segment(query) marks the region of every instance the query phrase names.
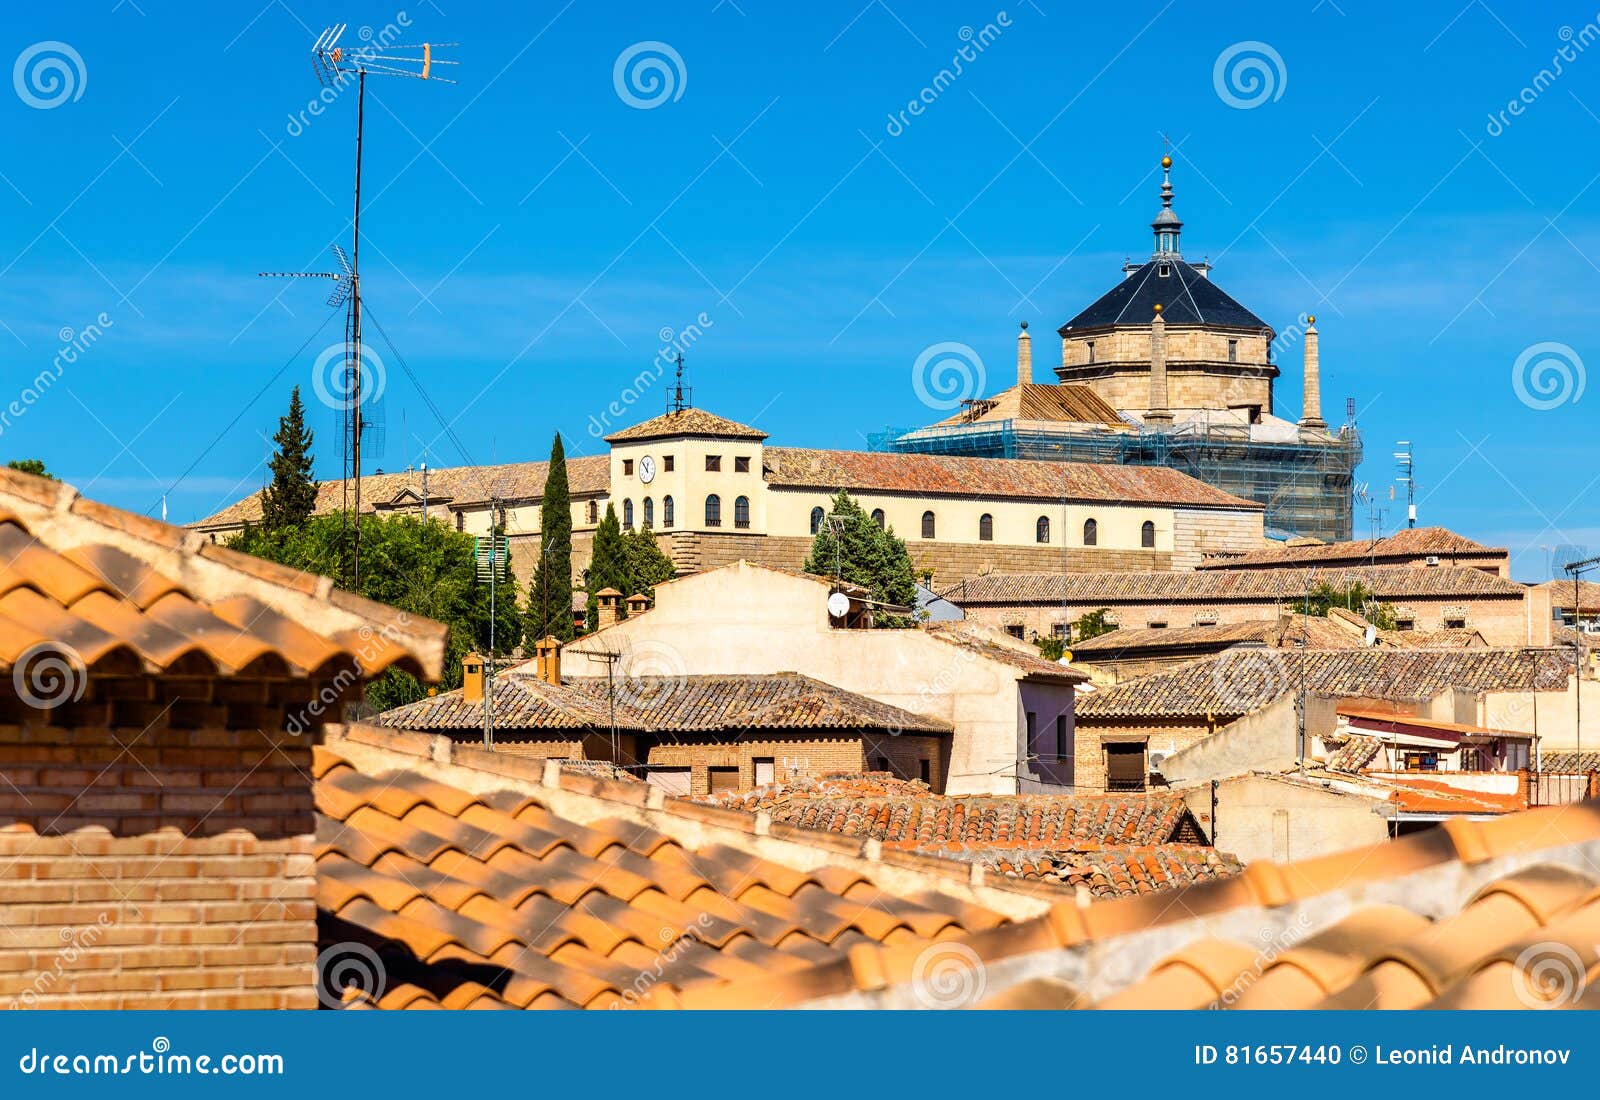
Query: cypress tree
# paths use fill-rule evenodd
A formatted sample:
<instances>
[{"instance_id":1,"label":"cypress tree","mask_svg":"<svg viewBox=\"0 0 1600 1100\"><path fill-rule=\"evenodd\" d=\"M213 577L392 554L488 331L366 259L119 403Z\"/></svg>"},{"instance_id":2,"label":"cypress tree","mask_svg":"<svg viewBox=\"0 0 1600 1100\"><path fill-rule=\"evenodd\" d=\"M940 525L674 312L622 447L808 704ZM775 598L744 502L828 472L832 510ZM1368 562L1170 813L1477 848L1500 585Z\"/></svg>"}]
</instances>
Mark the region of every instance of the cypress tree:
<instances>
[{"instance_id":1,"label":"cypress tree","mask_svg":"<svg viewBox=\"0 0 1600 1100\"><path fill-rule=\"evenodd\" d=\"M558 432L553 441L542 499L540 524L541 552L530 587L527 642L530 646L540 638L551 635L563 641L571 641L575 635L571 609L572 587L572 522L569 484L562 440Z\"/></svg>"},{"instance_id":2,"label":"cypress tree","mask_svg":"<svg viewBox=\"0 0 1600 1100\"><path fill-rule=\"evenodd\" d=\"M659 546L653 530L641 527L625 535L628 572L628 585L624 588L620 587L626 597L641 593L653 601L654 595L654 586L672 579L676 570L671 558Z\"/></svg>"},{"instance_id":3,"label":"cypress tree","mask_svg":"<svg viewBox=\"0 0 1600 1100\"><path fill-rule=\"evenodd\" d=\"M304 406L297 386L293 389L287 414L281 418L274 439L276 449L269 463L273 478L262 494L262 527L269 531L300 526L313 514L317 493L317 486L311 475L313 460L311 452L313 435L305 426Z\"/></svg>"},{"instance_id":4,"label":"cypress tree","mask_svg":"<svg viewBox=\"0 0 1600 1100\"><path fill-rule=\"evenodd\" d=\"M606 512L596 531L587 581L586 627L592 631L598 623L598 610L597 593L604 589L613 588L627 596L626 588L630 581L627 557L627 546L613 505L608 503ZM625 616L626 610L625 606L619 608L619 617Z\"/></svg>"},{"instance_id":5,"label":"cypress tree","mask_svg":"<svg viewBox=\"0 0 1600 1100\"><path fill-rule=\"evenodd\" d=\"M909 606L915 601L915 581L909 554L904 542L889 529L882 528L842 489L833 499L830 520L841 520L837 534L833 522L824 523L814 538L812 549L803 567L807 572L825 576L839 575L842 581L869 589L873 599L885 603ZM911 620L900 617L879 617L877 621L884 626L907 626Z\"/></svg>"}]
</instances>

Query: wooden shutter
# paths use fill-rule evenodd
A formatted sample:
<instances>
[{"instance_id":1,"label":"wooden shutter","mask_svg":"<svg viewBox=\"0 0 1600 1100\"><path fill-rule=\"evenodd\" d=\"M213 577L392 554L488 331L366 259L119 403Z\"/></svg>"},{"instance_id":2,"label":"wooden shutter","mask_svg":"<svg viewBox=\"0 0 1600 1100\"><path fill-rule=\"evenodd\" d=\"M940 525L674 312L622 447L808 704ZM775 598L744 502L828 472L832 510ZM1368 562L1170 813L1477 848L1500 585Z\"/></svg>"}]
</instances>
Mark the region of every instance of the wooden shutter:
<instances>
[{"instance_id":1,"label":"wooden shutter","mask_svg":"<svg viewBox=\"0 0 1600 1100\"><path fill-rule=\"evenodd\" d=\"M714 794L738 792L740 785L739 769L735 767L711 767L709 771L710 785L710 792Z\"/></svg>"},{"instance_id":2,"label":"wooden shutter","mask_svg":"<svg viewBox=\"0 0 1600 1100\"><path fill-rule=\"evenodd\" d=\"M1141 742L1130 744L1115 744L1106 746L1107 760L1107 789L1113 791L1144 790L1146 781L1145 744Z\"/></svg>"}]
</instances>

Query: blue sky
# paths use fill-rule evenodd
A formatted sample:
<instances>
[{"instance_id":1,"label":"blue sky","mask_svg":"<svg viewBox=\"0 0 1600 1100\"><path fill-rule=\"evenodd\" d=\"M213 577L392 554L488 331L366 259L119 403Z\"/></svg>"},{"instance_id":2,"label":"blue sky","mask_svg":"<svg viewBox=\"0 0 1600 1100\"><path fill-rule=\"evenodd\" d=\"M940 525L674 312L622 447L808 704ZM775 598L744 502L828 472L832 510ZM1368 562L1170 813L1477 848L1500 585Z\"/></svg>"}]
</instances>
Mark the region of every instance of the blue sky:
<instances>
[{"instance_id":1,"label":"blue sky","mask_svg":"<svg viewBox=\"0 0 1600 1100\"><path fill-rule=\"evenodd\" d=\"M1599 393L1587 393L1586 360L1600 363L1592 306L1600 278L1600 32L1594 5L1279 3L1261 5L869 2L766 3L348 3L337 6L355 34L409 20L401 40L459 42L459 85L373 78L369 84L363 274L384 381L385 448L369 467L542 459L556 429L577 453L600 449L588 426L656 356L661 331L707 319L688 357L697 402L793 445L865 447L865 433L934 419L912 386L912 363L930 344L959 340L981 356L991 391L1012 380L1016 323L1029 319L1046 363L1055 328L1113 284L1125 257L1147 255L1164 133L1171 138L1186 257L1212 259L1217 282L1281 331L1306 311L1318 314L1327 418L1355 397L1368 456L1360 474L1385 509L1384 530L1404 524L1404 504L1389 505L1394 440L1414 441L1421 517L1514 549L1518 577L1544 577L1548 545L1600 545ZM90 494L133 509L188 522L259 486L269 438L294 383L311 393L317 355L341 336L321 286L257 280L258 270L328 268L330 242L348 242L354 95L302 116L319 91L307 52L329 6L294 0L219 5L148 0L64 2L8 9L0 45L13 87L0 86L0 339L9 401L56 360L64 342L93 343L0 424L0 458L37 457ZM617 61L639 43L666 67L667 89L617 82ZM1279 412L1299 415L1299 346L1280 354ZM312 405L323 477L338 471L333 411ZM660 411L660 389L621 415L626 423ZM967 39L961 75L926 97ZM931 99L921 114L890 121L916 98Z\"/></svg>"}]
</instances>

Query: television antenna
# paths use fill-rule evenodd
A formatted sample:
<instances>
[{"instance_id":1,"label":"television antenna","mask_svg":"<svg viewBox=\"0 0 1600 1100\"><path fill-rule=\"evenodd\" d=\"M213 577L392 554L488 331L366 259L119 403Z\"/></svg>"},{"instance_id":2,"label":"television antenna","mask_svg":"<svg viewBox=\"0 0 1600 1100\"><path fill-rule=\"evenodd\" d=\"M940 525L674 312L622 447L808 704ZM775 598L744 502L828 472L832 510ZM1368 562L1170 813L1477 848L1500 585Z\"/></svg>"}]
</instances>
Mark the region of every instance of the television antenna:
<instances>
[{"instance_id":1,"label":"television antenna","mask_svg":"<svg viewBox=\"0 0 1600 1100\"><path fill-rule=\"evenodd\" d=\"M340 44L349 24L343 23L326 27L312 45L313 67L321 84L338 92L355 77L357 92L352 247L348 256L337 244L333 247L341 270L337 272L265 273L277 277L331 279L336 283L327 303L331 308L347 307L345 354L343 374L342 474L346 520L352 535L348 577L351 591L359 587L361 486L363 433L370 427L382 428L365 420L362 405L362 316L359 271L365 87L367 74L456 83L433 72L435 66L456 65L460 62L434 56L435 51L458 43L425 43L414 45L370 41L347 47Z\"/></svg>"}]
</instances>

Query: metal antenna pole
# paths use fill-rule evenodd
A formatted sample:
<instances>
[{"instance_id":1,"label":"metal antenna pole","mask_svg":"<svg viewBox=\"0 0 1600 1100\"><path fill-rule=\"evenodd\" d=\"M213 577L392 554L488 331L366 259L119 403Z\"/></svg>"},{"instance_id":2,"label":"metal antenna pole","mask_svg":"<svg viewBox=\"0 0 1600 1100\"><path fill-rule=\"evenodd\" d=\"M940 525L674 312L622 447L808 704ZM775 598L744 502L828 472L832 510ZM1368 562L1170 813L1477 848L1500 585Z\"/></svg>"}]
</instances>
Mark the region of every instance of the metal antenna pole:
<instances>
[{"instance_id":1,"label":"metal antenna pole","mask_svg":"<svg viewBox=\"0 0 1600 1100\"><path fill-rule=\"evenodd\" d=\"M352 579L351 591L359 591L361 490L361 444L362 428L361 395L361 300L359 284L360 227L366 69L358 70L358 91L356 157L355 165L352 264L354 270L350 330L350 359L347 366L351 383L349 440L354 487L353 545L351 573Z\"/></svg>"}]
</instances>

